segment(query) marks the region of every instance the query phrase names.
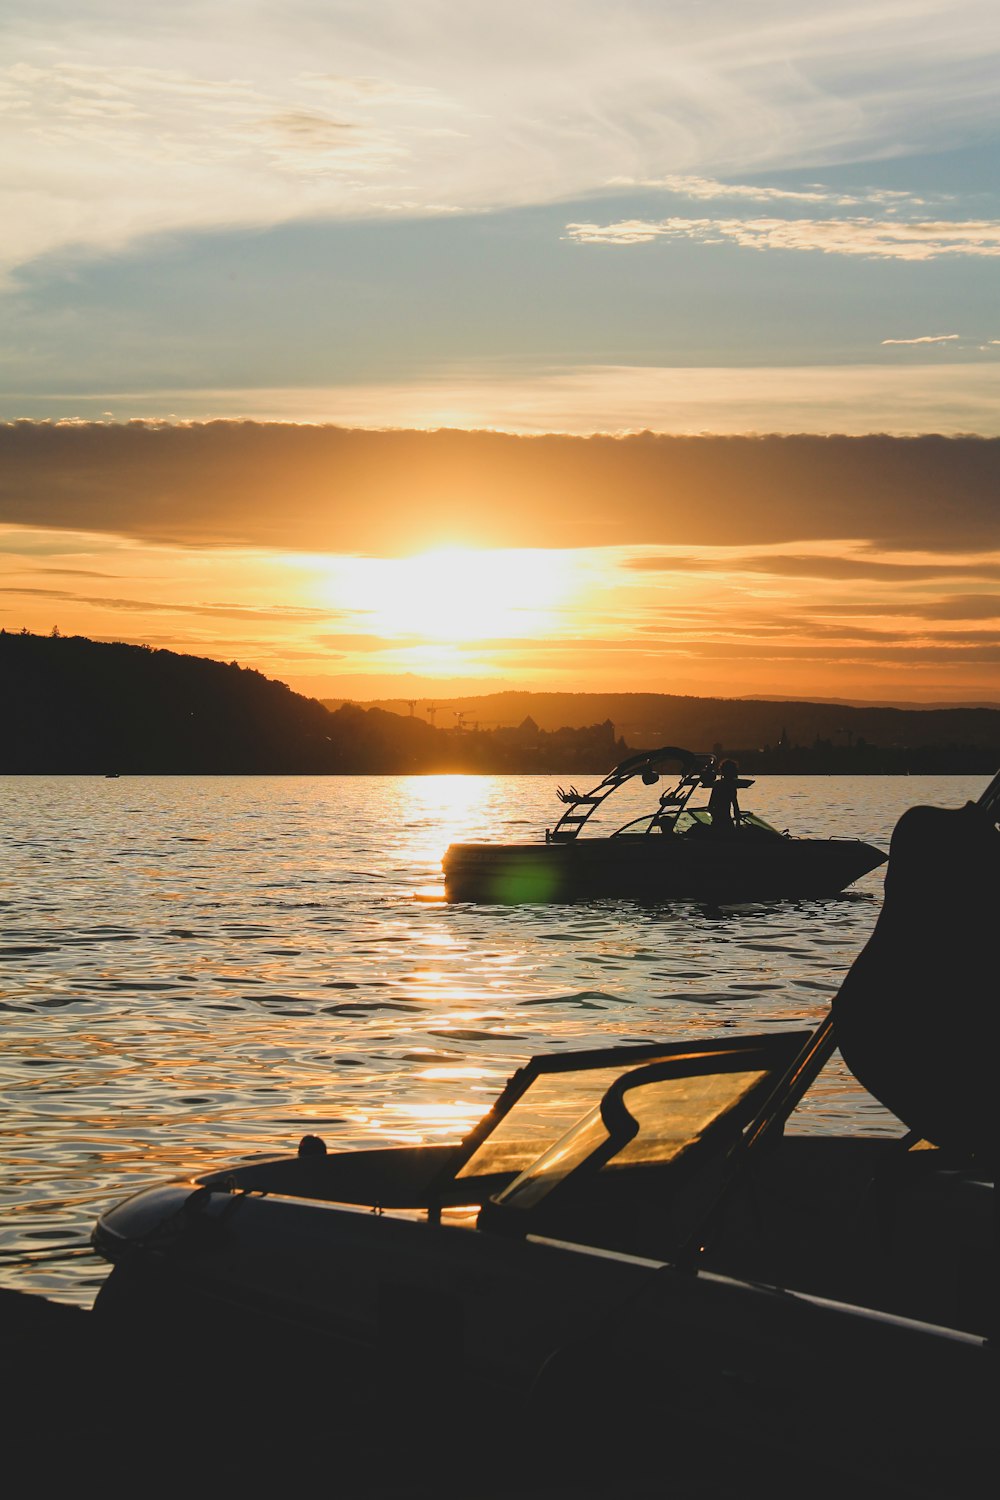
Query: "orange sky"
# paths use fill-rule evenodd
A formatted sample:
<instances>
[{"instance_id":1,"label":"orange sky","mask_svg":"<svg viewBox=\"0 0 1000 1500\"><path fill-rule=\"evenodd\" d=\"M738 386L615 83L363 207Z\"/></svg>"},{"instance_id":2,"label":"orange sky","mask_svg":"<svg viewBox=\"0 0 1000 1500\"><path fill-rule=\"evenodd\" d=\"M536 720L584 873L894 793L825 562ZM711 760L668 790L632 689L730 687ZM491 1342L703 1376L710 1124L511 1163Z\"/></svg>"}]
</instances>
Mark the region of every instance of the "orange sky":
<instances>
[{"instance_id":1,"label":"orange sky","mask_svg":"<svg viewBox=\"0 0 1000 1500\"><path fill-rule=\"evenodd\" d=\"M1000 701L1000 329L995 261L1000 260L1000 7L977 0L898 0L650 5L649 0L561 0L514 8L470 0L239 7L217 0L147 11L121 0L44 7L11 0L0 19L0 199L6 210L0 250L0 625L143 642L242 662L322 696L440 695L502 687L827 695L905 701Z\"/></svg>"},{"instance_id":2,"label":"orange sky","mask_svg":"<svg viewBox=\"0 0 1000 1500\"><path fill-rule=\"evenodd\" d=\"M1000 441L866 438L529 438L479 433L383 433L244 422L175 427L22 424L0 429L0 562L2 627L125 640L242 662L316 695L364 697L517 688L680 692L701 695L787 694L922 701L1000 701L1000 534L996 524Z\"/></svg>"}]
</instances>

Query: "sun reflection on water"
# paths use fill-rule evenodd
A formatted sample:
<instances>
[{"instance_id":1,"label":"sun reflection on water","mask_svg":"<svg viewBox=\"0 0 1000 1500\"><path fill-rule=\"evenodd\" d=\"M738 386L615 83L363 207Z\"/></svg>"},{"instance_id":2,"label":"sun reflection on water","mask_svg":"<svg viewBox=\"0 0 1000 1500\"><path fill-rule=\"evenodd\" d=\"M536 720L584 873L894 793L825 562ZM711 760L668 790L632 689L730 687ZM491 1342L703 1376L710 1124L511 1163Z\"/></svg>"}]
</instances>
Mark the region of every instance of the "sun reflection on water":
<instances>
[{"instance_id":1,"label":"sun reflection on water","mask_svg":"<svg viewBox=\"0 0 1000 1500\"><path fill-rule=\"evenodd\" d=\"M450 843L487 838L504 816L505 807L499 788L500 779L457 773L407 778L408 801L403 819L397 830L398 840L394 853L424 882L410 894L413 899L425 903L443 899L444 891L441 861Z\"/></svg>"},{"instance_id":2,"label":"sun reflection on water","mask_svg":"<svg viewBox=\"0 0 1000 1500\"><path fill-rule=\"evenodd\" d=\"M449 773L412 778L407 785L414 822L426 821L444 839L451 840L482 810L482 777L461 773Z\"/></svg>"},{"instance_id":3,"label":"sun reflection on water","mask_svg":"<svg viewBox=\"0 0 1000 1500\"><path fill-rule=\"evenodd\" d=\"M498 908L416 902L416 889L441 877L441 857L450 841L533 839L551 818L556 777L442 775L344 778L13 778L4 785L10 850L4 876L3 1010L5 1045L0 1064L6 1114L0 1133L6 1249L87 1242L97 1209L163 1177L202 1172L230 1161L293 1153L303 1133L322 1134L331 1150L459 1139L483 1116L516 1068L534 1053L816 1022L875 923L881 880L870 876L843 899L724 912L595 901L578 907ZM771 822L820 835L858 832L880 843L913 800L948 806L982 787L935 779L843 778L833 795L823 779L771 777L758 784L758 810ZM8 1261L2 1280L90 1305L103 1267ZM831 1132L846 1118L885 1131L834 1066L807 1108L818 1129Z\"/></svg>"},{"instance_id":4,"label":"sun reflection on water","mask_svg":"<svg viewBox=\"0 0 1000 1500\"><path fill-rule=\"evenodd\" d=\"M483 1079L489 1076L488 1070L475 1067L449 1066L440 1066L422 1070L414 1076L420 1079L434 1081L438 1080L447 1081L462 1079Z\"/></svg>"},{"instance_id":5,"label":"sun reflection on water","mask_svg":"<svg viewBox=\"0 0 1000 1500\"><path fill-rule=\"evenodd\" d=\"M378 1125L381 1132L403 1143L417 1143L434 1139L458 1142L481 1119L487 1108L482 1102L463 1100L435 1100L423 1103L410 1101L395 1101Z\"/></svg>"}]
</instances>

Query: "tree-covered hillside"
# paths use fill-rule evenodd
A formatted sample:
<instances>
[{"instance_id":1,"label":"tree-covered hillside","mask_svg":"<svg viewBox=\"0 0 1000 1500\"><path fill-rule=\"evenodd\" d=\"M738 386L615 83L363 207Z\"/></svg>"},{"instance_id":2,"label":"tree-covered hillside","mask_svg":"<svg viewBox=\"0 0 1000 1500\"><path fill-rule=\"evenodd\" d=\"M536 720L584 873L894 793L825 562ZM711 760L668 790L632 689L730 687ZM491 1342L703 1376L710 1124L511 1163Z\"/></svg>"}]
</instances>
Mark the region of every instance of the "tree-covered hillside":
<instances>
[{"instance_id":1,"label":"tree-covered hillside","mask_svg":"<svg viewBox=\"0 0 1000 1500\"><path fill-rule=\"evenodd\" d=\"M0 773L183 774L549 773L598 778L633 750L677 743L696 752L735 755L747 772L821 773L960 772L992 775L1000 764L1000 711L963 709L930 711L862 710L830 705L671 697L667 695L499 694L451 711L449 727L436 727L419 713L346 703L332 709L250 669L149 647L0 631Z\"/></svg>"},{"instance_id":2,"label":"tree-covered hillside","mask_svg":"<svg viewBox=\"0 0 1000 1500\"><path fill-rule=\"evenodd\" d=\"M0 632L0 772L121 774L404 773L471 771L546 771L603 775L628 749L614 740L610 724L546 733L529 720L509 732L494 735L436 728L414 716L345 704L334 712L251 669L147 647L53 635L48 637Z\"/></svg>"},{"instance_id":3,"label":"tree-covered hillside","mask_svg":"<svg viewBox=\"0 0 1000 1500\"><path fill-rule=\"evenodd\" d=\"M4 726L0 734L0 767L7 772L247 772L333 769L329 713L317 702L298 696L281 683L237 666L140 646L96 642L80 637L41 636L0 634L0 689L4 705Z\"/></svg>"}]
</instances>

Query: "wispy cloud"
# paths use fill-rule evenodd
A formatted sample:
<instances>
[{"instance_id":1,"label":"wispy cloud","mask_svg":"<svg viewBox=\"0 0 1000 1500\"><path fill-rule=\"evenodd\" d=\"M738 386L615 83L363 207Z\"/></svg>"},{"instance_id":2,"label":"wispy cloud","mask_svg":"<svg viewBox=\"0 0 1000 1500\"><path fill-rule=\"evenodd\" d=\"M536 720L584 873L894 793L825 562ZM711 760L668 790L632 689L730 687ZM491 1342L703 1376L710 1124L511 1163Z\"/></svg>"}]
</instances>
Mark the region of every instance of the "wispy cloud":
<instances>
[{"instance_id":1,"label":"wispy cloud","mask_svg":"<svg viewBox=\"0 0 1000 1500\"><path fill-rule=\"evenodd\" d=\"M905 205L909 207L922 206L926 200L906 191L876 188L860 193L839 192L819 184L801 189L727 182L705 176L669 174L662 177L638 181L628 178L614 179L610 185L616 187L628 186L660 189L694 201L717 201L731 199L756 202L781 202L811 204L819 206L850 206L872 203L888 206Z\"/></svg>"},{"instance_id":2,"label":"wispy cloud","mask_svg":"<svg viewBox=\"0 0 1000 1500\"><path fill-rule=\"evenodd\" d=\"M62 246L118 250L139 235L172 230L274 222L329 213L351 216L379 211L388 192L397 193L411 148L390 117L402 106L389 82L375 90L367 80L280 77L263 68L265 83L208 71L200 54L192 52L177 66L95 61L18 62L0 72L0 108L7 144L0 152L0 205L6 205L7 232L0 270ZM86 190L76 184L75 161L85 173ZM424 212L435 212L423 195L419 201Z\"/></svg>"},{"instance_id":3,"label":"wispy cloud","mask_svg":"<svg viewBox=\"0 0 1000 1500\"><path fill-rule=\"evenodd\" d=\"M630 219L605 224L572 222L566 226L567 237L580 243L625 246L648 243L657 239L692 239L707 243L733 243L757 251L775 250L814 251L835 255L926 261L945 256L1000 257L1000 222L991 220L907 222L860 217L832 219L737 219L672 217L657 221Z\"/></svg>"},{"instance_id":4,"label":"wispy cloud","mask_svg":"<svg viewBox=\"0 0 1000 1500\"><path fill-rule=\"evenodd\" d=\"M86 578L114 579L116 575L100 571L76 568L37 567L32 570L38 576L68 576ZM5 539L0 535L0 554L6 551Z\"/></svg>"},{"instance_id":5,"label":"wispy cloud","mask_svg":"<svg viewBox=\"0 0 1000 1500\"><path fill-rule=\"evenodd\" d=\"M846 663L880 663L890 666L921 663L943 665L964 664L992 664L1000 662L1000 644L993 640L974 644L959 640L951 644L904 640L895 635L879 645L851 644L849 652L841 659ZM804 659L826 664L831 650L830 643L817 639L803 644L791 644L775 641L765 645L759 641L706 643L698 653L706 659L716 661L729 657L747 660L758 659L777 661Z\"/></svg>"},{"instance_id":6,"label":"wispy cloud","mask_svg":"<svg viewBox=\"0 0 1000 1500\"><path fill-rule=\"evenodd\" d=\"M1000 436L1000 361L990 358L961 362L937 359L902 363L880 353L877 363L762 366L599 364L538 369L520 366L504 371L489 361L407 382L270 388L155 388L138 396L102 391L92 397L55 392L40 398L8 397L0 406L10 417L77 414L101 414L112 398L118 421L174 414L176 421L206 417L341 425L360 428L490 429L522 434L655 432L741 434L759 432L918 434L924 432Z\"/></svg>"},{"instance_id":7,"label":"wispy cloud","mask_svg":"<svg viewBox=\"0 0 1000 1500\"><path fill-rule=\"evenodd\" d=\"M1000 620L1000 591L993 594L962 594L949 597L912 601L905 597L875 598L863 603L824 602L821 612L828 617L834 615L935 620ZM994 576L1000 581L1000 566L993 570Z\"/></svg>"},{"instance_id":8,"label":"wispy cloud","mask_svg":"<svg viewBox=\"0 0 1000 1500\"><path fill-rule=\"evenodd\" d=\"M419 631L415 631L412 636L388 635L378 635L360 632L318 633L312 637L316 645L322 648L349 651L353 653L374 654L395 649L408 640L421 640Z\"/></svg>"},{"instance_id":9,"label":"wispy cloud","mask_svg":"<svg viewBox=\"0 0 1000 1500\"><path fill-rule=\"evenodd\" d=\"M634 642L587 642L587 676L580 679L580 690L593 691L594 672L603 672L609 682L621 681L623 670L644 675L648 691L663 691L664 673L675 690L682 689L704 697L706 681L718 682L727 662L733 664L732 687L727 696L746 695L747 673L755 669L807 696L815 696L819 674L829 674L831 655L835 655L842 671L854 674L854 682L880 683L880 695L890 686L893 698L912 692L927 696L926 682L936 680L920 676L921 667L944 669L950 697L962 679L956 673L964 668L971 683L988 681L1000 656L1000 644L933 644L896 637L877 644L854 642L835 646L818 638L795 643L777 640L678 642L651 640L641 647ZM558 671L564 683L578 670L578 648L556 648L534 653L523 644L508 660L511 671L539 666L533 656L542 655L548 672ZM983 687L966 688L967 695L988 696Z\"/></svg>"},{"instance_id":10,"label":"wispy cloud","mask_svg":"<svg viewBox=\"0 0 1000 1500\"><path fill-rule=\"evenodd\" d=\"M1000 646L1000 634L995 630L956 630L914 629L904 638L899 628L877 627L858 624L828 623L802 612L798 615L793 630L787 618L757 619L746 617L727 621L719 618L688 633L653 624L639 627L644 636L661 636L666 642L675 643L688 639L696 648L722 643L763 642L766 650L791 644L811 643L829 651L832 646L874 642L889 643L900 649L910 649L914 644L994 649Z\"/></svg>"},{"instance_id":11,"label":"wispy cloud","mask_svg":"<svg viewBox=\"0 0 1000 1500\"><path fill-rule=\"evenodd\" d=\"M886 338L881 341L882 345L902 345L941 344L959 340L962 336L958 334L946 334L944 335L926 335L910 338Z\"/></svg>"},{"instance_id":12,"label":"wispy cloud","mask_svg":"<svg viewBox=\"0 0 1000 1500\"><path fill-rule=\"evenodd\" d=\"M337 611L288 606L281 606L170 602L162 599L142 599L108 596L91 596L67 590L22 586L15 580L7 583L5 591L14 596L72 602L102 609L145 614L176 613L223 619L239 619L245 621L295 623L328 621L337 615Z\"/></svg>"},{"instance_id":13,"label":"wispy cloud","mask_svg":"<svg viewBox=\"0 0 1000 1500\"><path fill-rule=\"evenodd\" d=\"M852 581L872 580L897 584L954 579L1000 579L1000 562L989 556L977 558L960 557L947 561L902 562L860 555L846 551L839 555L804 553L727 554L712 557L668 554L648 554L626 559L622 566L640 572L710 572L726 575L746 573L783 578ZM870 606L859 606L867 612Z\"/></svg>"},{"instance_id":14,"label":"wispy cloud","mask_svg":"<svg viewBox=\"0 0 1000 1500\"><path fill-rule=\"evenodd\" d=\"M5 126L0 171L7 265L60 248L116 249L139 235L229 224L273 224L293 218L384 213L400 202L419 214L438 204L483 209L594 195L614 179L687 184L687 192L706 196L712 181L945 147L995 127L1000 18L986 0L889 0L860 14L854 0L833 0L813 15L796 0L768 0L763 8L727 0L709 6L651 7L642 0L621 0L610 28L605 0L552 0L545 6L500 8L486 0L424 0L418 19L409 0L373 0L363 8L287 0L279 13L212 0L158 11L156 26L125 0L47 7L44 28L27 0L6 6L0 104ZM814 202L772 191L763 200Z\"/></svg>"}]
</instances>

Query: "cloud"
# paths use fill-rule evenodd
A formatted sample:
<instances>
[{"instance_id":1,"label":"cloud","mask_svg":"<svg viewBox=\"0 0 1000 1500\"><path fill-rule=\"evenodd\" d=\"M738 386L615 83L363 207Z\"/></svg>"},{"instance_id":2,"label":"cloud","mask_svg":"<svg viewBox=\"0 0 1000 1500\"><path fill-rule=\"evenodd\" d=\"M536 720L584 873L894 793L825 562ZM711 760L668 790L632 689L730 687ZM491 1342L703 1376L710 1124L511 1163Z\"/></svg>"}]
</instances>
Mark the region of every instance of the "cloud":
<instances>
[{"instance_id":1,"label":"cloud","mask_svg":"<svg viewBox=\"0 0 1000 1500\"><path fill-rule=\"evenodd\" d=\"M5 592L12 596L58 600L132 613L175 613L226 619L240 619L253 622L279 622L296 624L313 621L328 621L343 612L290 606L265 606L199 603L180 603L109 596L89 596L72 591L19 585L16 579L6 585Z\"/></svg>"},{"instance_id":2,"label":"cloud","mask_svg":"<svg viewBox=\"0 0 1000 1500\"><path fill-rule=\"evenodd\" d=\"M673 217L656 221L629 219L606 224L567 223L567 238L582 244L628 246L660 239L693 239L705 243L733 243L756 251L776 250L813 251L836 255L926 261L943 256L1000 257L1000 221L987 220L910 222L862 217L827 219L738 219Z\"/></svg>"},{"instance_id":3,"label":"cloud","mask_svg":"<svg viewBox=\"0 0 1000 1500\"><path fill-rule=\"evenodd\" d=\"M276 11L215 0L159 10L153 27L142 10L117 0L48 7L43 28L26 0L13 0L5 9L4 56L12 60L0 79L5 128L0 160L7 266L56 250L114 250L142 235L235 224L264 226L295 218L385 213L391 203L447 204L475 210L590 196L612 180L708 182L712 179L949 148L995 129L1000 21L986 0L898 0L860 13L852 0L832 0L813 15L793 0L770 0L764 11L730 0L707 6L651 7L643 0L621 0L611 27L604 0L552 0L545 6L502 8L482 0L425 0L418 18L408 0L374 0L362 8L289 0Z\"/></svg>"},{"instance_id":4,"label":"cloud","mask_svg":"<svg viewBox=\"0 0 1000 1500\"><path fill-rule=\"evenodd\" d=\"M1000 595L975 594L954 596L950 598L927 602L913 607L913 613L922 618L929 619L949 619L962 620L985 619L1000 619ZM1000 576L1000 567L996 572Z\"/></svg>"},{"instance_id":5,"label":"cloud","mask_svg":"<svg viewBox=\"0 0 1000 1500\"><path fill-rule=\"evenodd\" d=\"M822 640L791 643L754 640L672 644L652 642L637 648L635 642L587 642L588 684L580 690L592 691L593 671L602 665L620 681L622 670L633 673L654 661L669 669L671 681L686 680L695 696L705 696L705 680L712 681L726 661L740 664L737 680L745 685L747 670L764 670L772 681L797 681L804 696L814 696L820 673L825 679L831 668L831 643ZM879 644L848 643L835 652L838 668L857 666L883 668L893 673L894 697L901 693L900 675L922 666L945 666L949 675L963 667L977 669L1000 662L1000 645L945 645L906 641L896 638ZM512 654L508 662L510 670L543 667L548 671L573 669L575 652L537 654L522 644L520 654ZM785 672L796 664L813 664L818 673L809 677ZM663 691L661 675L651 677L647 691ZM694 668L681 680L676 673L681 668ZM743 694L741 687L723 696ZM978 689L977 696L987 696L987 689Z\"/></svg>"},{"instance_id":6,"label":"cloud","mask_svg":"<svg viewBox=\"0 0 1000 1500\"><path fill-rule=\"evenodd\" d=\"M962 336L958 334L947 334L945 335L925 335L908 339L888 338L881 341L882 345L905 345L940 344L959 340Z\"/></svg>"},{"instance_id":7,"label":"cloud","mask_svg":"<svg viewBox=\"0 0 1000 1500\"><path fill-rule=\"evenodd\" d=\"M50 567L48 568L36 568L32 571L39 576L68 576L92 578L112 579L118 576L101 571L72 568L62 568ZM0 537L0 553L5 552L4 538Z\"/></svg>"},{"instance_id":8,"label":"cloud","mask_svg":"<svg viewBox=\"0 0 1000 1500\"><path fill-rule=\"evenodd\" d=\"M824 617L853 616L876 618L973 620L978 619L1000 620L1000 593L995 594L957 595L942 599L918 601L894 598L873 599L863 603L823 602L820 611ZM994 576L1000 579L1000 565L994 571Z\"/></svg>"},{"instance_id":9,"label":"cloud","mask_svg":"<svg viewBox=\"0 0 1000 1500\"><path fill-rule=\"evenodd\" d=\"M726 182L696 175L670 174L662 177L639 182L626 178L615 179L611 186L629 186L661 189L692 200L715 201L729 199L762 202L782 202L845 206L873 203L896 205L922 206L925 200L905 191L875 188L859 193L841 193L818 184L811 188L795 189Z\"/></svg>"},{"instance_id":10,"label":"cloud","mask_svg":"<svg viewBox=\"0 0 1000 1500\"><path fill-rule=\"evenodd\" d=\"M422 639L418 629L408 637L378 635L359 632L319 633L312 637L313 643L324 650L332 648L347 652L364 654L395 650L408 641Z\"/></svg>"},{"instance_id":11,"label":"cloud","mask_svg":"<svg viewBox=\"0 0 1000 1500\"><path fill-rule=\"evenodd\" d=\"M654 431L679 434L776 432L916 435L924 432L1000 435L1000 361L895 363L880 355L878 364L759 366L674 366L595 364L572 367L499 369L488 361L415 380L312 388L161 389L113 398L119 418L160 418L168 411L172 419L237 418L376 429L392 428L489 430L523 434L582 434ZM92 396L53 394L32 401L19 396L0 403L0 410L17 417L104 411L109 397L104 390Z\"/></svg>"},{"instance_id":12,"label":"cloud","mask_svg":"<svg viewBox=\"0 0 1000 1500\"><path fill-rule=\"evenodd\" d=\"M350 134L358 129L354 122L331 119L327 116L301 110L277 114L261 122L265 129L272 130L280 141L305 150L323 152L340 149L349 143Z\"/></svg>"},{"instance_id":13,"label":"cloud","mask_svg":"<svg viewBox=\"0 0 1000 1500\"><path fill-rule=\"evenodd\" d=\"M852 554L835 555L772 553L746 556L720 556L713 559L680 555L642 556L626 559L623 566L639 571L670 572L717 572L724 575L741 572L803 579L856 580L873 580L900 583L963 578L1000 579L1000 562L962 558L947 562L904 563L871 559Z\"/></svg>"},{"instance_id":14,"label":"cloud","mask_svg":"<svg viewBox=\"0 0 1000 1500\"><path fill-rule=\"evenodd\" d=\"M996 497L1000 487L1000 439L924 437L675 437L645 433L622 437L522 437L492 432L365 431L332 427L221 421L202 424L54 424L22 422L0 426L0 522L16 526L95 532L195 547L241 546L397 556L439 545L560 548L644 545L754 547L854 537L891 550L941 550L963 555L997 547Z\"/></svg>"},{"instance_id":15,"label":"cloud","mask_svg":"<svg viewBox=\"0 0 1000 1500\"><path fill-rule=\"evenodd\" d=\"M398 181L399 166L410 155L406 141L386 127L380 117L389 106L391 88L378 97L362 87L352 94L344 79L324 86L318 80L274 79L270 87L227 74L207 75L194 52L180 66L74 61L19 62L0 72L0 116L5 120L7 148L0 151L0 200L9 227L0 261L0 272L57 249L119 251L139 236L177 229L211 229L233 224L267 224L330 212L350 217L378 211L378 197Z\"/></svg>"}]
</instances>

